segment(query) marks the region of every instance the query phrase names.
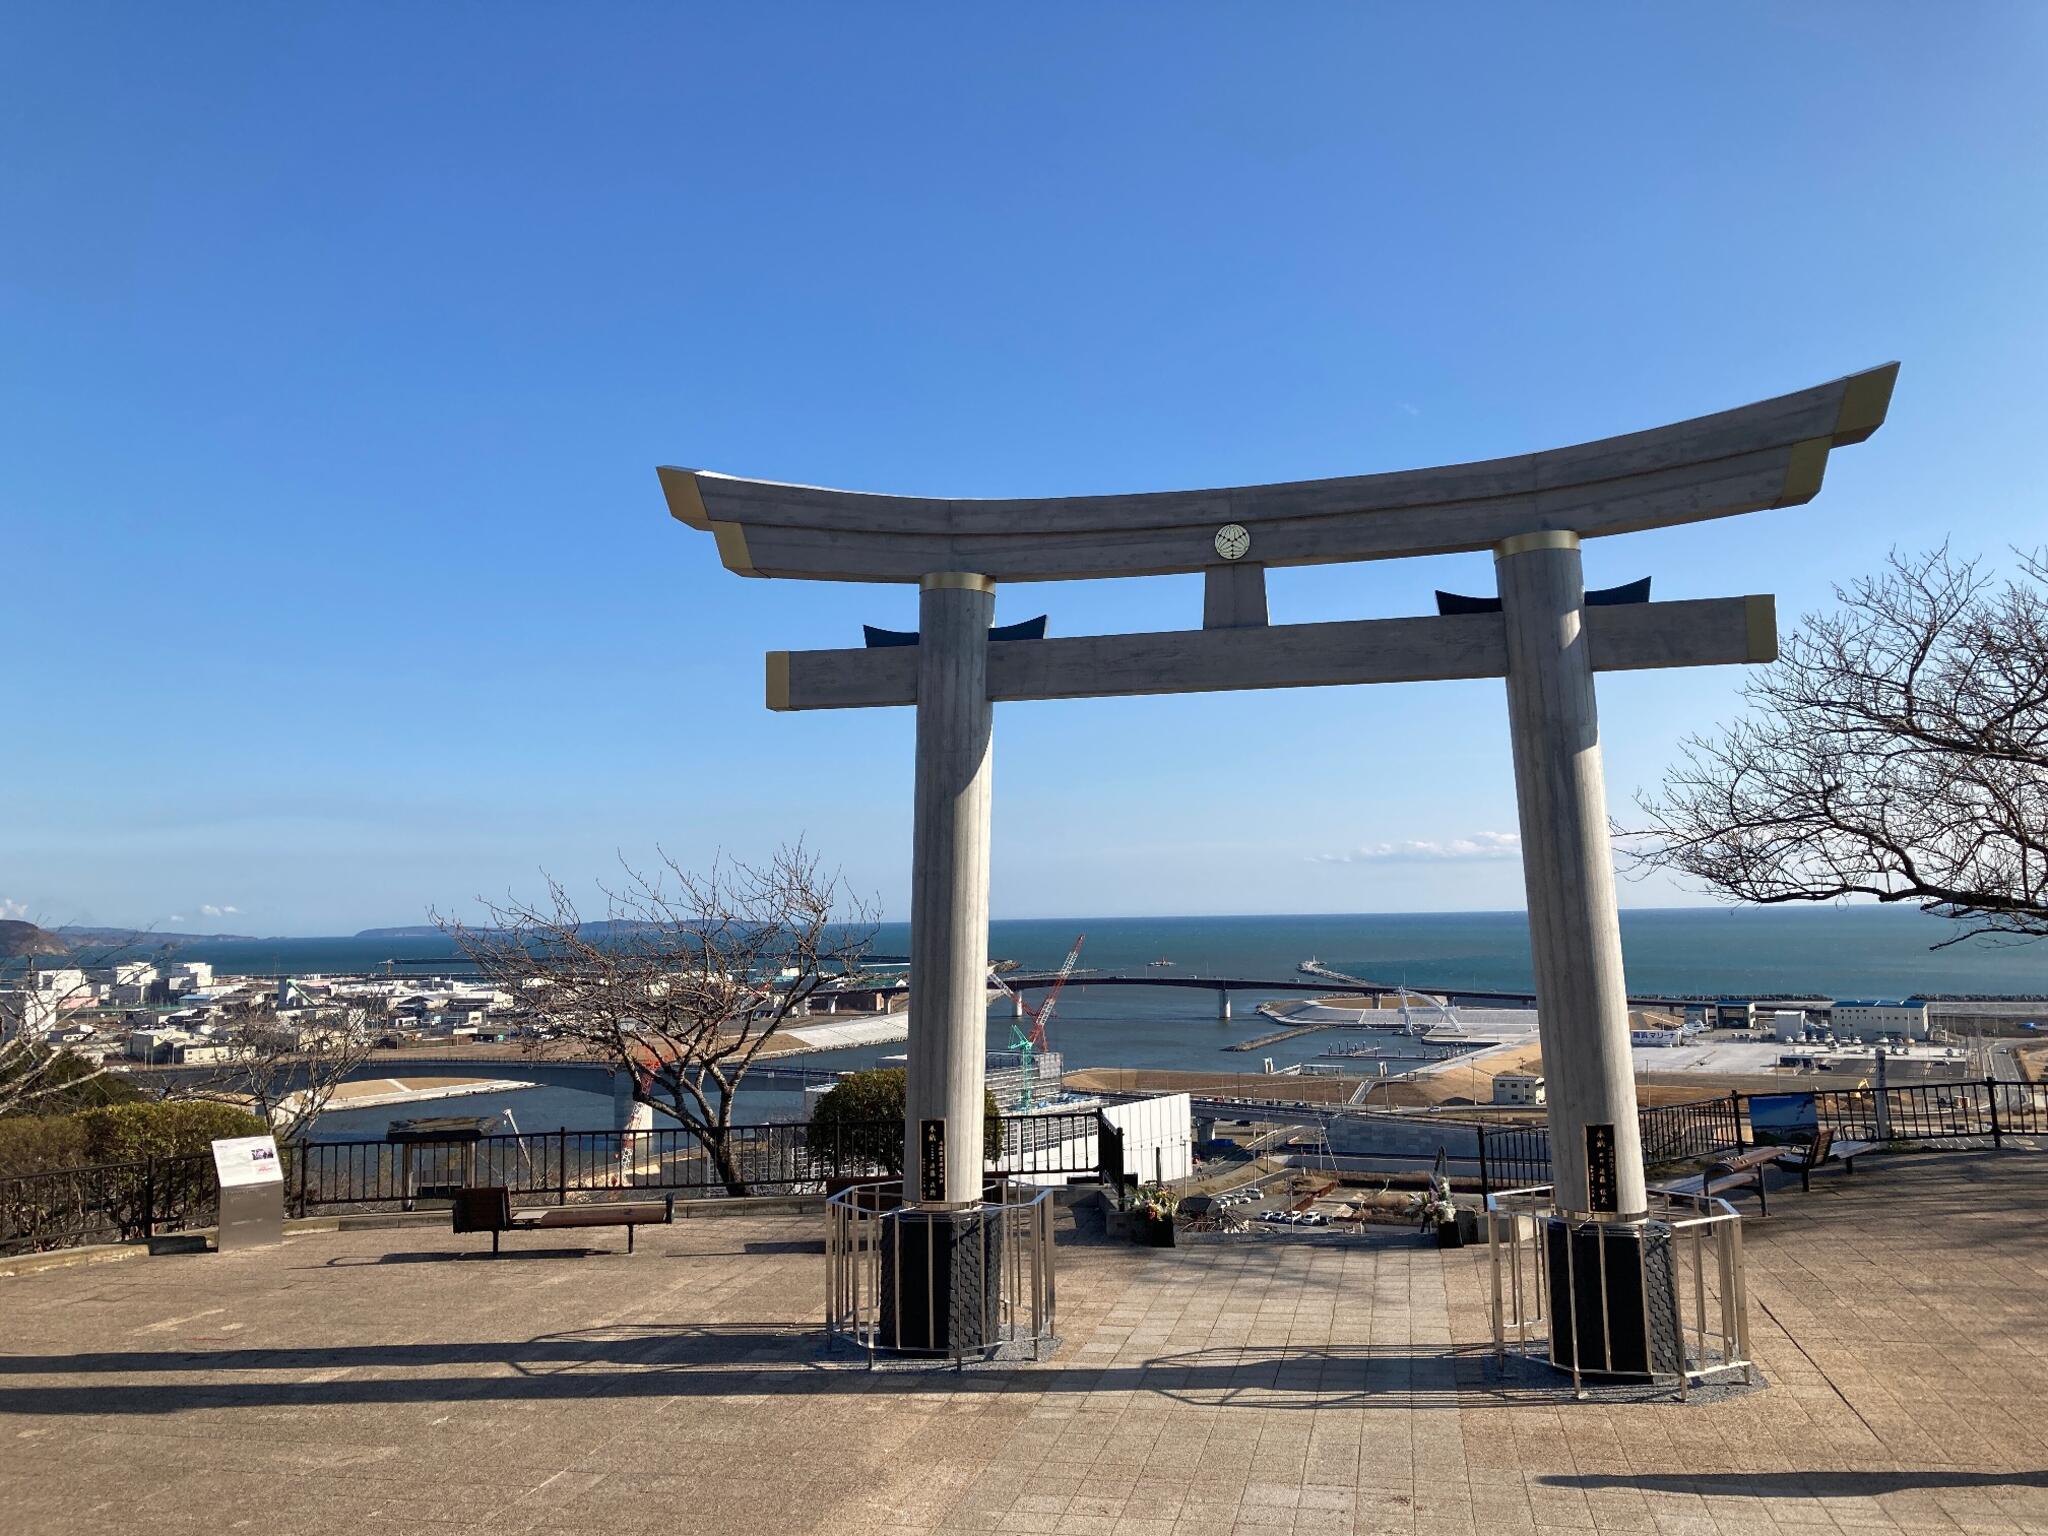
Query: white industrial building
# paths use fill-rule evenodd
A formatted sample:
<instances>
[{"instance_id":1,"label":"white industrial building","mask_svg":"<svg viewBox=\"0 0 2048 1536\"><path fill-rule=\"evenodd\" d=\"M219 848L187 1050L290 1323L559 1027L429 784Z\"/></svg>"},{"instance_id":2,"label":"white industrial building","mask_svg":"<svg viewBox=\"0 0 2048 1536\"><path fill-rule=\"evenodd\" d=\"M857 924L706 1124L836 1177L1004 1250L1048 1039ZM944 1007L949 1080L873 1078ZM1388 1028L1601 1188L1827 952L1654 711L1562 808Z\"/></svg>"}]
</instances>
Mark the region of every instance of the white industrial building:
<instances>
[{"instance_id":1,"label":"white industrial building","mask_svg":"<svg viewBox=\"0 0 2048 1536\"><path fill-rule=\"evenodd\" d=\"M1544 1104L1546 1100L1545 1078L1538 1074L1509 1072L1496 1075L1493 1080L1492 1102L1497 1105L1531 1106Z\"/></svg>"},{"instance_id":2,"label":"white industrial building","mask_svg":"<svg viewBox=\"0 0 2048 1536\"><path fill-rule=\"evenodd\" d=\"M58 1003L55 995L36 990L0 991L0 1041L17 1038L38 1039L50 1032L57 1023Z\"/></svg>"},{"instance_id":3,"label":"white industrial building","mask_svg":"<svg viewBox=\"0 0 2048 1536\"><path fill-rule=\"evenodd\" d=\"M190 989L206 990L213 985L214 967L209 961L177 962L166 967L166 976L173 981L183 980Z\"/></svg>"},{"instance_id":4,"label":"white industrial building","mask_svg":"<svg viewBox=\"0 0 2048 1536\"><path fill-rule=\"evenodd\" d=\"M59 1006L67 1006L73 1000L85 1000L91 997L90 985L85 970L73 967L59 967L35 971L31 978L34 990L57 1000Z\"/></svg>"},{"instance_id":5,"label":"white industrial building","mask_svg":"<svg viewBox=\"0 0 2048 1536\"><path fill-rule=\"evenodd\" d=\"M134 1030L128 1037L126 1052L129 1059L153 1065L208 1064L231 1059L235 1048L225 1040L202 1037L177 1028L153 1027Z\"/></svg>"},{"instance_id":6,"label":"white industrial building","mask_svg":"<svg viewBox=\"0 0 2048 1536\"><path fill-rule=\"evenodd\" d=\"M1805 1012L1798 1010L1776 1010L1772 1016L1772 1038L1775 1043L1788 1043L1800 1041L1804 1038L1809 1026Z\"/></svg>"},{"instance_id":7,"label":"white industrial building","mask_svg":"<svg viewBox=\"0 0 2048 1536\"><path fill-rule=\"evenodd\" d=\"M189 1035L184 1031L172 1028L152 1027L133 1030L127 1038L126 1055L133 1060L149 1064L164 1064L171 1060L174 1046L196 1041L198 1037Z\"/></svg>"},{"instance_id":8,"label":"white industrial building","mask_svg":"<svg viewBox=\"0 0 2048 1536\"><path fill-rule=\"evenodd\" d=\"M1905 1039L1928 1039L1930 1031L1928 1005L1924 1000L1909 998L1896 1000L1871 999L1835 1001L1832 1006L1832 1027L1836 1035L1865 1040L1887 1037Z\"/></svg>"}]
</instances>

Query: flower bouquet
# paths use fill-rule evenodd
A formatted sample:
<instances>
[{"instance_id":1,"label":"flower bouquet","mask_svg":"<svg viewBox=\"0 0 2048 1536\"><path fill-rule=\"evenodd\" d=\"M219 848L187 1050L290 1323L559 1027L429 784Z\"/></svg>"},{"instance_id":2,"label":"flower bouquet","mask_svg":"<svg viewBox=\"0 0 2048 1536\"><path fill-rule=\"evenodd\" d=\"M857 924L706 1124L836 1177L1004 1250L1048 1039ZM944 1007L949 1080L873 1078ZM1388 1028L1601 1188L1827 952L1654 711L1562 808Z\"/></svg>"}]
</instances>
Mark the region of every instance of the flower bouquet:
<instances>
[{"instance_id":1,"label":"flower bouquet","mask_svg":"<svg viewBox=\"0 0 2048 1536\"><path fill-rule=\"evenodd\" d=\"M1140 1241L1153 1246L1174 1247L1174 1219L1178 1205L1178 1198L1159 1184L1139 1186L1125 1207L1134 1218Z\"/></svg>"},{"instance_id":2,"label":"flower bouquet","mask_svg":"<svg viewBox=\"0 0 2048 1536\"><path fill-rule=\"evenodd\" d=\"M1442 1248L1463 1247L1459 1224L1459 1210L1451 1194L1448 1177L1433 1174L1426 1190L1410 1195L1409 1212L1425 1232L1433 1231L1437 1245Z\"/></svg>"}]
</instances>

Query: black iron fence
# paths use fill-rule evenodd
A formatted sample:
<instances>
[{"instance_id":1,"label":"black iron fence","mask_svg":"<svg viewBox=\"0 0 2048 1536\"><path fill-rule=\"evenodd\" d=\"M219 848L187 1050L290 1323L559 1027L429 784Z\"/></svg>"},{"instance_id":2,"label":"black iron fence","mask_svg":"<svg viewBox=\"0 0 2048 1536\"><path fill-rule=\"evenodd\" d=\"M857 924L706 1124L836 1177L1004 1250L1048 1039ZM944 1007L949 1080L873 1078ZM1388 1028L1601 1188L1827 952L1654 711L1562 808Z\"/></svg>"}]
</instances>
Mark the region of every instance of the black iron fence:
<instances>
[{"instance_id":1,"label":"black iron fence","mask_svg":"<svg viewBox=\"0 0 2048 1536\"><path fill-rule=\"evenodd\" d=\"M599 1200L642 1189L692 1197L823 1192L836 1181L896 1176L901 1124L845 1125L825 1138L801 1122L740 1126L711 1146L684 1129L528 1132L459 1140L316 1142L284 1147L287 1205L295 1216L350 1209L412 1209L446 1200L464 1185L499 1184L525 1203ZM1811 1129L1879 1143L1967 1136L2002 1146L2006 1135L2048 1133L2048 1101L2034 1085L1986 1080L1762 1095L1737 1094L1639 1111L1645 1162L1654 1167L1702 1161L1765 1139L1786 1139L1785 1122L1773 1116L1760 1126L1753 1100L1812 1098ZM0 1177L0 1255L135 1239L213 1222L218 1194L212 1158L203 1154ZM1125 1178L1123 1135L1096 1109L1060 1113L1004 1116L988 1152L989 1172L1014 1177ZM1479 1176L1487 1193L1548 1182L1552 1172L1547 1129L1534 1124L1476 1126Z\"/></svg>"},{"instance_id":2,"label":"black iron fence","mask_svg":"<svg viewBox=\"0 0 2048 1536\"><path fill-rule=\"evenodd\" d=\"M1919 1140L1955 1136L1989 1137L1999 1147L2007 1134L2039 1134L2048 1129L2048 1110L2034 1084L1986 1080L1980 1082L1918 1083L1877 1089L1821 1090L1813 1092L1817 1128L1834 1131L1838 1136L1877 1141Z\"/></svg>"},{"instance_id":3,"label":"black iron fence","mask_svg":"<svg viewBox=\"0 0 2048 1536\"><path fill-rule=\"evenodd\" d=\"M1679 1104L1642 1107L1637 1113L1644 1163L1650 1167L1700 1160L1740 1148L1744 1143L1742 1097L1732 1094ZM1547 1183L1552 1179L1548 1128L1532 1124L1478 1127L1480 1179L1486 1193Z\"/></svg>"},{"instance_id":4,"label":"black iron fence","mask_svg":"<svg viewBox=\"0 0 2048 1536\"><path fill-rule=\"evenodd\" d=\"M201 1154L31 1173L0 1180L0 1256L87 1244L125 1241L154 1235L154 1231L210 1223L217 1209L218 1188L212 1156Z\"/></svg>"},{"instance_id":5,"label":"black iron fence","mask_svg":"<svg viewBox=\"0 0 2048 1536\"><path fill-rule=\"evenodd\" d=\"M1987 1079L1982 1081L1901 1084L1879 1089L1789 1089L1766 1094L1735 1093L1687 1103L1641 1108L1639 1116L1644 1163L1652 1168L1705 1161L1765 1141L1797 1140L1824 1129L1840 1137L1883 1144L1954 1137L1982 1137L2001 1148L2007 1135L2048 1133L2048 1087ZM1541 1125L1479 1127L1480 1178L1487 1194L1551 1181L1548 1131ZM1757 1100L1773 1101L1769 1115L1757 1110ZM1812 1099L1811 1116L1797 1100Z\"/></svg>"},{"instance_id":6,"label":"black iron fence","mask_svg":"<svg viewBox=\"0 0 2048 1536\"><path fill-rule=\"evenodd\" d=\"M1639 1111L1639 1126L1644 1162L1649 1166L1698 1160L1738 1149L1744 1144L1742 1103L1739 1095L1733 1094L1680 1104L1643 1107Z\"/></svg>"},{"instance_id":7,"label":"black iron fence","mask_svg":"<svg viewBox=\"0 0 2048 1536\"><path fill-rule=\"evenodd\" d=\"M289 1193L299 1214L352 1206L410 1207L420 1201L446 1199L464 1185L502 1185L518 1200L561 1203L606 1198L623 1190L651 1190L698 1197L816 1193L835 1180L899 1176L902 1123L841 1124L828 1135L815 1135L804 1122L735 1126L722 1141L706 1142L685 1129L527 1132L460 1140L393 1143L384 1141L316 1142L298 1148ZM1098 1166L1098 1114L1089 1112L1001 1117L999 1143L987 1149L991 1173L1092 1175Z\"/></svg>"},{"instance_id":8,"label":"black iron fence","mask_svg":"<svg viewBox=\"0 0 2048 1536\"><path fill-rule=\"evenodd\" d=\"M1552 1176L1548 1130L1540 1125L1480 1126L1477 1130L1479 1175L1483 1191L1488 1194L1504 1190L1547 1184Z\"/></svg>"},{"instance_id":9,"label":"black iron fence","mask_svg":"<svg viewBox=\"0 0 2048 1536\"><path fill-rule=\"evenodd\" d=\"M562 1204L613 1198L626 1191L655 1191L690 1198L823 1192L836 1181L899 1176L902 1123L845 1125L815 1137L803 1122L737 1126L721 1142L706 1143L684 1129L531 1132L445 1140L309 1142L283 1148L287 1208L296 1216L351 1209L410 1210L450 1200L465 1185L503 1185L518 1202ZM215 1219L218 1189L211 1155L26 1174L0 1180L0 1255L93 1243L128 1241L186 1227L210 1225ZM1094 1177L1103 1165L1105 1119L1093 1110L1001 1117L999 1135L987 1150L990 1173L1012 1176Z\"/></svg>"}]
</instances>

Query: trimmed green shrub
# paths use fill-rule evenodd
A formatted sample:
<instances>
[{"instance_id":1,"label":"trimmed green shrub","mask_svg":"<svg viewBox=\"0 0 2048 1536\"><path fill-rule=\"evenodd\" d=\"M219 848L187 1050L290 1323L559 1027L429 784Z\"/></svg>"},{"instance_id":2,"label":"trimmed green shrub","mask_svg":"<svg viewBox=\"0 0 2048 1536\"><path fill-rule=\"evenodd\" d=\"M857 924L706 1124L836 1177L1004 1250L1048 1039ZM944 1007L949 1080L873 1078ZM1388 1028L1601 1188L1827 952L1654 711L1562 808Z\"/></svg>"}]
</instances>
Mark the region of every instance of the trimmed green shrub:
<instances>
[{"instance_id":1,"label":"trimmed green shrub","mask_svg":"<svg viewBox=\"0 0 2048 1536\"><path fill-rule=\"evenodd\" d=\"M0 1118L0 1177L29 1173L204 1154L214 1139L264 1134L267 1128L261 1117L236 1105L205 1101L150 1101L109 1106L68 1115Z\"/></svg>"},{"instance_id":2,"label":"trimmed green shrub","mask_svg":"<svg viewBox=\"0 0 2048 1536\"><path fill-rule=\"evenodd\" d=\"M0 1119L0 1181L0 1214L0 1254L139 1237L153 1224L158 1230L208 1224L215 1205L215 1173L208 1152L213 1139L265 1133L263 1119L238 1105L201 1101L150 1101L109 1106L70 1115Z\"/></svg>"},{"instance_id":3,"label":"trimmed green shrub","mask_svg":"<svg viewBox=\"0 0 2048 1536\"><path fill-rule=\"evenodd\" d=\"M839 1080L815 1105L806 1135L812 1151L820 1156L834 1159L842 1172L861 1172L870 1164L899 1177L902 1173L907 1074L902 1068L878 1068L850 1073ZM985 1095L984 1145L992 1148L1000 1145L1000 1115L992 1095Z\"/></svg>"},{"instance_id":4,"label":"trimmed green shrub","mask_svg":"<svg viewBox=\"0 0 2048 1536\"><path fill-rule=\"evenodd\" d=\"M136 1162L151 1157L173 1157L205 1153L214 1139L266 1134L268 1127L263 1118L237 1105L196 1100L131 1103L83 1111L74 1117L81 1124L88 1162L93 1164Z\"/></svg>"},{"instance_id":5,"label":"trimmed green shrub","mask_svg":"<svg viewBox=\"0 0 2048 1536\"><path fill-rule=\"evenodd\" d=\"M83 1166L88 1160L83 1126L74 1115L20 1116L0 1119L0 1177Z\"/></svg>"}]
</instances>

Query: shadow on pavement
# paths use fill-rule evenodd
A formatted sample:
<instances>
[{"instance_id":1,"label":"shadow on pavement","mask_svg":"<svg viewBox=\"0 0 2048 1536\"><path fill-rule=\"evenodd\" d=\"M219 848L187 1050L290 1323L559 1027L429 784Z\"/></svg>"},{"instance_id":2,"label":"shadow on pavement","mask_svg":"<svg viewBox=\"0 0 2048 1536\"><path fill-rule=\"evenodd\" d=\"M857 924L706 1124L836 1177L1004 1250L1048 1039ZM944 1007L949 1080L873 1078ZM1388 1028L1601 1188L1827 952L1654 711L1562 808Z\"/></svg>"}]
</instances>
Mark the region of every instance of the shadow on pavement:
<instances>
[{"instance_id":1,"label":"shadow on pavement","mask_svg":"<svg viewBox=\"0 0 2048 1536\"><path fill-rule=\"evenodd\" d=\"M1034 1366L990 1364L939 1373L874 1371L844 1356L824 1357L824 1335L813 1326L773 1324L607 1328L510 1341L364 1344L327 1347L112 1350L60 1355L0 1354L0 1414L169 1414L193 1408L270 1410L289 1407L597 1398L650 1398L931 1392L939 1379L948 1393L982 1395L1031 1388L1054 1392L1148 1392L1206 1406L1272 1408L1384 1407L1401 1411L1475 1401L1556 1400L1556 1393L1505 1389L1480 1357L1397 1346L1342 1346L1298 1351L1227 1348L1123 1365L1077 1365L1053 1359Z\"/></svg>"},{"instance_id":2,"label":"shadow on pavement","mask_svg":"<svg viewBox=\"0 0 2048 1536\"><path fill-rule=\"evenodd\" d=\"M2048 1487L2048 1471L1985 1472L1948 1470L1846 1471L1816 1471L1674 1475L1622 1474L1602 1475L1548 1474L1534 1480L1541 1485L1582 1490L1623 1490L1703 1494L1739 1494L1768 1498L1863 1498L1903 1491L2011 1486Z\"/></svg>"}]
</instances>

